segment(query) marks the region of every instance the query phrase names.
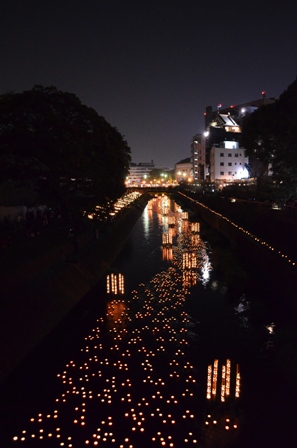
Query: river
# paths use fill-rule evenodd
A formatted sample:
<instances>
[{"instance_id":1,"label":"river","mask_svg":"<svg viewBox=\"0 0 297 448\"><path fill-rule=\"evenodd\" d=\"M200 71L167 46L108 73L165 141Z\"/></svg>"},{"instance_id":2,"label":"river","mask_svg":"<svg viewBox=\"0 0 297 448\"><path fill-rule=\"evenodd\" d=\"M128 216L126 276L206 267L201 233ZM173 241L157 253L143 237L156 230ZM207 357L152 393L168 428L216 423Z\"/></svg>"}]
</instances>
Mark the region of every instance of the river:
<instances>
[{"instance_id":1,"label":"river","mask_svg":"<svg viewBox=\"0 0 297 448\"><path fill-rule=\"evenodd\" d=\"M226 242L170 198L165 195L150 200L119 257L94 290L25 363L12 379L5 396L6 402L1 404L3 447L75 447L94 446L142 448L148 447L242 447L295 446L294 416L296 368L295 334L278 305L278 299L268 285L261 283L261 277L253 278L235 257Z\"/></svg>"}]
</instances>

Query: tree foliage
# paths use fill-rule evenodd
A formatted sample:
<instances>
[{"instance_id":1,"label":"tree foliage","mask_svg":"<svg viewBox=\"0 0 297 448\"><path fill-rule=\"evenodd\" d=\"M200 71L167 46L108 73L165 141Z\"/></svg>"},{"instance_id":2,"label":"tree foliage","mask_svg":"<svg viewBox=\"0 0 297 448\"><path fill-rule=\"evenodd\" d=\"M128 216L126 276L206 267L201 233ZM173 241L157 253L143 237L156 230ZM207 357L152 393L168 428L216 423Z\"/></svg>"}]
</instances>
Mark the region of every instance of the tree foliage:
<instances>
[{"instance_id":1,"label":"tree foliage","mask_svg":"<svg viewBox=\"0 0 297 448\"><path fill-rule=\"evenodd\" d=\"M98 204L105 204L118 198L124 192L124 181L129 169L130 149L120 133L93 109L82 104L74 94L59 91L54 87L35 86L32 90L16 93L8 93L0 96L0 174L2 181L9 180L33 183L41 202L57 207L67 212L72 211L91 210Z\"/></svg>"},{"instance_id":2,"label":"tree foliage","mask_svg":"<svg viewBox=\"0 0 297 448\"><path fill-rule=\"evenodd\" d=\"M159 180L161 179L161 175L162 175L164 171L163 170L158 168L156 168L152 169L149 173L149 176L151 180Z\"/></svg>"},{"instance_id":3,"label":"tree foliage","mask_svg":"<svg viewBox=\"0 0 297 448\"><path fill-rule=\"evenodd\" d=\"M297 132L296 128L297 118L297 77L296 80L283 92L275 103L263 106L258 109L244 120L242 130L242 143L246 147L248 155L256 155L256 157L266 164L270 164L280 197L284 199L291 197L297 197Z\"/></svg>"}]
</instances>

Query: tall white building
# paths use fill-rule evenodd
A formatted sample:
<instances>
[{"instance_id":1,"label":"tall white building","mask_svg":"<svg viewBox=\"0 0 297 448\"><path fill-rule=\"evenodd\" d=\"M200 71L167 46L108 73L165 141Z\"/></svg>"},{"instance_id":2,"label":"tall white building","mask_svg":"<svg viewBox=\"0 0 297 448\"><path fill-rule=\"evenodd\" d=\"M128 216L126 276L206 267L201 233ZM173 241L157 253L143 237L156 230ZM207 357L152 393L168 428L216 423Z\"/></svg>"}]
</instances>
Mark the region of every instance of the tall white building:
<instances>
[{"instance_id":1,"label":"tall white building","mask_svg":"<svg viewBox=\"0 0 297 448\"><path fill-rule=\"evenodd\" d=\"M211 147L210 154L210 181L215 182L228 183L234 181L238 181L242 179L247 179L249 176L247 168L248 162L248 157L246 157L244 148L240 148L238 141L224 141L219 144L215 144Z\"/></svg>"}]
</instances>

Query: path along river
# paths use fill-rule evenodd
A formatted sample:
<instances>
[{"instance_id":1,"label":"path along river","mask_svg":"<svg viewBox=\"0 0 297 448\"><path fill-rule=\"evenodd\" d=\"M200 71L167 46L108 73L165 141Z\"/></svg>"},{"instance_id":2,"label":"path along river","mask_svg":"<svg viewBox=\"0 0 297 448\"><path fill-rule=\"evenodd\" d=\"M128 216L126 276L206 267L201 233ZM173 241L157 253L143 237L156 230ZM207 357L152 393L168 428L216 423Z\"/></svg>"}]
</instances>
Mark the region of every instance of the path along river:
<instances>
[{"instance_id":1,"label":"path along river","mask_svg":"<svg viewBox=\"0 0 297 448\"><path fill-rule=\"evenodd\" d=\"M226 243L210 243L206 241L209 229L195 218L188 219L188 213L166 196L158 196L149 202L123 250L111 269L79 308L34 355L17 375L0 410L4 412L1 447L119 447L242 447L295 446L293 398L295 365L290 330L278 316L278 310L271 291L257 279L249 278L233 258Z\"/></svg>"}]
</instances>

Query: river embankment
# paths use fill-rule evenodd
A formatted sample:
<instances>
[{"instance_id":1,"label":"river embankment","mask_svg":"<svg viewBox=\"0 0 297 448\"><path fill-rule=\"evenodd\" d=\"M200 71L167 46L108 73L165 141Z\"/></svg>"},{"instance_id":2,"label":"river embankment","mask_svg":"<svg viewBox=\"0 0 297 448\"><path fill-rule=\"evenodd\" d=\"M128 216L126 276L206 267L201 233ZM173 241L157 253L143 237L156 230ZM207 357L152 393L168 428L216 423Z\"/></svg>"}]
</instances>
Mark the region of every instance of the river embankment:
<instances>
[{"instance_id":1,"label":"river embankment","mask_svg":"<svg viewBox=\"0 0 297 448\"><path fill-rule=\"evenodd\" d=\"M257 231L257 220L252 232L248 224L245 228L239 224L240 220L240 215L232 220L225 215L223 210L218 211L211 208L207 205L181 192L179 194L181 201L194 212L199 216L214 230L222 235L229 241L230 245L237 255L253 270L255 270L263 276L263 281L269 282L279 293L283 302L289 304L294 305L294 315L296 312L297 270L297 253L292 249L296 243L295 232L288 226L286 222L277 221L270 217L269 224L267 224L267 232L268 241L265 237L265 226L260 233L261 237ZM260 222L263 228L263 216L268 215L265 209L263 213L258 215L258 226L260 231ZM273 234L270 229L274 229Z\"/></svg>"},{"instance_id":2,"label":"river embankment","mask_svg":"<svg viewBox=\"0 0 297 448\"><path fill-rule=\"evenodd\" d=\"M117 257L142 213L149 199L149 195L143 195L126 209L112 224L108 225L102 234L97 238L91 230L80 236L77 251L72 242L68 241L5 272L0 278L0 287L1 291L0 302L1 306L0 321L0 383L4 381L20 364L25 358L76 306L81 300L96 284Z\"/></svg>"}]
</instances>

